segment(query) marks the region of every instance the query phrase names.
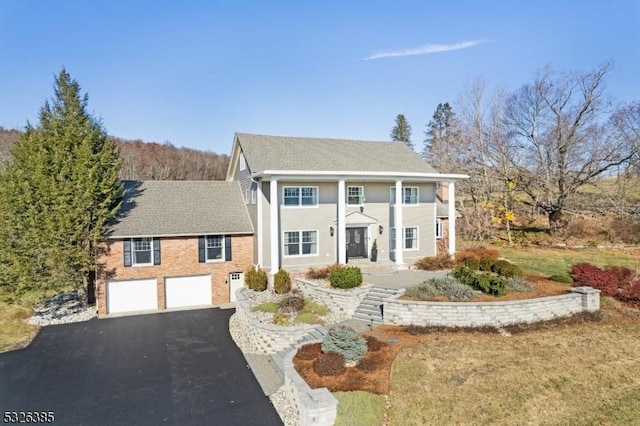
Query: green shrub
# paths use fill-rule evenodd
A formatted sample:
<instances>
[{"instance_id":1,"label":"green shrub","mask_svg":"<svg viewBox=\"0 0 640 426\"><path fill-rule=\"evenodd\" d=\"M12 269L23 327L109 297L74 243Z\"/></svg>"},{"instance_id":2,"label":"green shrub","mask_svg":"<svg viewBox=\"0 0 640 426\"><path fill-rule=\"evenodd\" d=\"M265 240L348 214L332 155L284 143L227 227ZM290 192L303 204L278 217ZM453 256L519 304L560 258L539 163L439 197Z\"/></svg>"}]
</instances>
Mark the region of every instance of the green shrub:
<instances>
[{"instance_id":1,"label":"green shrub","mask_svg":"<svg viewBox=\"0 0 640 426\"><path fill-rule=\"evenodd\" d=\"M479 259L479 266L478 268L480 271L489 272L491 271L493 266L495 262L492 258L487 257L483 257Z\"/></svg>"},{"instance_id":2,"label":"green shrub","mask_svg":"<svg viewBox=\"0 0 640 426\"><path fill-rule=\"evenodd\" d=\"M278 308L278 304L277 303L272 301L268 301L258 305L252 308L253 313L254 312L262 312L273 313L277 312Z\"/></svg>"},{"instance_id":3,"label":"green shrub","mask_svg":"<svg viewBox=\"0 0 640 426\"><path fill-rule=\"evenodd\" d=\"M526 292L533 291L533 285L529 282L519 276L514 276L507 278L506 290L509 292Z\"/></svg>"},{"instance_id":4,"label":"green shrub","mask_svg":"<svg viewBox=\"0 0 640 426\"><path fill-rule=\"evenodd\" d=\"M254 291L260 292L267 289L268 279L266 272L260 269L257 270L253 268L251 268L246 271L245 276L245 281L248 287Z\"/></svg>"},{"instance_id":5,"label":"green shrub","mask_svg":"<svg viewBox=\"0 0 640 426\"><path fill-rule=\"evenodd\" d=\"M313 363L313 368L316 373L321 376L331 376L338 375L342 373L346 370L344 357L341 354L333 352L325 352L320 355Z\"/></svg>"},{"instance_id":6,"label":"green shrub","mask_svg":"<svg viewBox=\"0 0 640 426\"><path fill-rule=\"evenodd\" d=\"M405 295L422 300L429 300L441 294L438 291L428 280L424 282L416 285L410 286L406 288Z\"/></svg>"},{"instance_id":7,"label":"green shrub","mask_svg":"<svg viewBox=\"0 0 640 426\"><path fill-rule=\"evenodd\" d=\"M305 302L303 298L299 296L290 296L282 299L278 304L278 308L279 312L284 313L296 313L302 310L304 307Z\"/></svg>"},{"instance_id":8,"label":"green shrub","mask_svg":"<svg viewBox=\"0 0 640 426\"><path fill-rule=\"evenodd\" d=\"M462 264L466 267L472 270L478 270L480 267L480 260L476 258L471 257L466 259L465 259Z\"/></svg>"},{"instance_id":9,"label":"green shrub","mask_svg":"<svg viewBox=\"0 0 640 426\"><path fill-rule=\"evenodd\" d=\"M356 287L362 284L362 275L361 271L359 267L353 266L355 267L343 267L335 268L331 271L330 276L330 281L331 287L335 288L348 289Z\"/></svg>"},{"instance_id":10,"label":"green shrub","mask_svg":"<svg viewBox=\"0 0 640 426\"><path fill-rule=\"evenodd\" d=\"M293 321L296 324L324 324L324 321L319 318L316 314L308 312L299 312L301 313L297 314Z\"/></svg>"},{"instance_id":11,"label":"green shrub","mask_svg":"<svg viewBox=\"0 0 640 426\"><path fill-rule=\"evenodd\" d=\"M491 271L492 271L501 276L508 278L517 276L520 277L523 275L522 269L517 265L505 260L499 260L492 264Z\"/></svg>"},{"instance_id":12,"label":"green shrub","mask_svg":"<svg viewBox=\"0 0 640 426\"><path fill-rule=\"evenodd\" d=\"M557 274L549 277L548 279L554 281L561 283L570 284L574 283L573 282L572 278L570 276L562 274Z\"/></svg>"},{"instance_id":13,"label":"green shrub","mask_svg":"<svg viewBox=\"0 0 640 426\"><path fill-rule=\"evenodd\" d=\"M327 307L321 304L309 299L304 299L304 306L301 312L307 313L311 313L317 315L326 315L331 311Z\"/></svg>"},{"instance_id":14,"label":"green shrub","mask_svg":"<svg viewBox=\"0 0 640 426\"><path fill-rule=\"evenodd\" d=\"M486 273L480 274L475 273L464 266L459 266L453 270L451 275L462 283L482 292L496 296L503 296L506 292L506 279Z\"/></svg>"},{"instance_id":15,"label":"green shrub","mask_svg":"<svg viewBox=\"0 0 640 426\"><path fill-rule=\"evenodd\" d=\"M472 299L478 294L469 284L464 284L455 278L447 277L442 278L432 278L417 285L408 287L405 294L409 296L422 300L430 300L437 296L446 296L449 300L456 301L462 301Z\"/></svg>"},{"instance_id":16,"label":"green shrub","mask_svg":"<svg viewBox=\"0 0 640 426\"><path fill-rule=\"evenodd\" d=\"M322 348L323 352L335 352L340 354L348 361L356 361L362 357L367 351L367 341L351 328L343 326L336 326L329 330L322 343Z\"/></svg>"},{"instance_id":17,"label":"green shrub","mask_svg":"<svg viewBox=\"0 0 640 426\"><path fill-rule=\"evenodd\" d=\"M446 254L440 254L436 256L431 256L420 259L414 264L418 269L430 271L434 271L452 268L455 264L455 262L450 255Z\"/></svg>"},{"instance_id":18,"label":"green shrub","mask_svg":"<svg viewBox=\"0 0 640 426\"><path fill-rule=\"evenodd\" d=\"M321 343L311 343L303 345L299 348L295 356L297 358L301 360L312 360L319 356L322 352L321 347Z\"/></svg>"},{"instance_id":19,"label":"green shrub","mask_svg":"<svg viewBox=\"0 0 640 426\"><path fill-rule=\"evenodd\" d=\"M279 269L277 273L274 276L274 289L275 293L279 294L283 294L288 293L291 289L291 279L288 273L283 269Z\"/></svg>"}]
</instances>

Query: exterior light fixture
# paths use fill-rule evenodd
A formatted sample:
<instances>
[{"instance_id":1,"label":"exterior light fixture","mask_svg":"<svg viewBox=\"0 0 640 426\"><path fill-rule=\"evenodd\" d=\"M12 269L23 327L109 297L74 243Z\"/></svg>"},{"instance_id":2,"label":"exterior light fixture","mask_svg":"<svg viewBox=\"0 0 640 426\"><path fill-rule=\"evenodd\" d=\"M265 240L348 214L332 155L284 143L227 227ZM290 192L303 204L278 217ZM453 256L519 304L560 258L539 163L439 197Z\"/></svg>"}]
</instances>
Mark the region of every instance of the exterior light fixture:
<instances>
[{"instance_id":1,"label":"exterior light fixture","mask_svg":"<svg viewBox=\"0 0 640 426\"><path fill-rule=\"evenodd\" d=\"M382 225L379 225L379 234L381 235L383 233L383 229L384 229Z\"/></svg>"},{"instance_id":2,"label":"exterior light fixture","mask_svg":"<svg viewBox=\"0 0 640 426\"><path fill-rule=\"evenodd\" d=\"M334 231L335 231L333 226L330 226L329 230L330 232L330 236L333 237L334 235Z\"/></svg>"}]
</instances>

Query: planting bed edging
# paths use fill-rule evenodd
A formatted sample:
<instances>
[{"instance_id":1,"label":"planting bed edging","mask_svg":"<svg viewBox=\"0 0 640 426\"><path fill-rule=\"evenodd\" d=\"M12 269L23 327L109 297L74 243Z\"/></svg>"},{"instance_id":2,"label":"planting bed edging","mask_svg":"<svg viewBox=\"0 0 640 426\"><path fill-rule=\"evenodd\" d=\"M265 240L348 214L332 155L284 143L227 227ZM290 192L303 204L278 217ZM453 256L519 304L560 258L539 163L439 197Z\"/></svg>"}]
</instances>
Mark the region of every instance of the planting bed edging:
<instances>
[{"instance_id":1,"label":"planting bed edging","mask_svg":"<svg viewBox=\"0 0 640 426\"><path fill-rule=\"evenodd\" d=\"M248 339L261 354L273 354L292 345L298 341L309 332L317 327L317 325L304 324L293 326L281 326L273 324L261 323L251 311L250 303L244 296L240 288L236 293L236 313L238 318L243 324L248 332Z\"/></svg>"},{"instance_id":2,"label":"planting bed edging","mask_svg":"<svg viewBox=\"0 0 640 426\"><path fill-rule=\"evenodd\" d=\"M443 302L398 300L401 294L393 296L385 300L383 304L383 324L398 325L436 326L459 327L492 326L498 327L511 324L536 322L574 314L581 312L599 310L600 298L600 290L589 287L575 287L570 289L568 294L531 299L493 302Z\"/></svg>"},{"instance_id":3,"label":"planting bed edging","mask_svg":"<svg viewBox=\"0 0 640 426\"><path fill-rule=\"evenodd\" d=\"M303 425L308 425L329 426L334 424L337 416L337 410L338 400L325 388L312 389L298 373L295 368L293 362L293 358L301 345L315 342L305 342L297 345L295 350L290 351L285 357L283 361L284 375L284 386L289 397L295 404L298 410L298 424Z\"/></svg>"},{"instance_id":4,"label":"planting bed edging","mask_svg":"<svg viewBox=\"0 0 640 426\"><path fill-rule=\"evenodd\" d=\"M332 310L343 312L350 317L354 314L356 310L370 289L372 284L365 284L353 289L342 289L324 288L320 283L307 281L299 278L295 280L298 289L303 293L304 297L312 299L323 304Z\"/></svg>"}]
</instances>

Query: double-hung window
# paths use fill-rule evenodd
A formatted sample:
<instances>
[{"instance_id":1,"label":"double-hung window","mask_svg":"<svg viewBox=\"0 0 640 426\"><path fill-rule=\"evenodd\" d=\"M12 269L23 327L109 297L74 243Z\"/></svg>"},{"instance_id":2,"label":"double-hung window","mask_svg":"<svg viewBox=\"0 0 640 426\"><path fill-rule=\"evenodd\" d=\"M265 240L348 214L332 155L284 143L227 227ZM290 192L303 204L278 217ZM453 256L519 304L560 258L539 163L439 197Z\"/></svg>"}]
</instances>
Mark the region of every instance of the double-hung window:
<instances>
[{"instance_id":1,"label":"double-hung window","mask_svg":"<svg viewBox=\"0 0 640 426\"><path fill-rule=\"evenodd\" d=\"M444 230L443 223L442 219L438 218L436 220L436 231L435 229L436 238L439 239L443 238L444 234Z\"/></svg>"},{"instance_id":2,"label":"double-hung window","mask_svg":"<svg viewBox=\"0 0 640 426\"><path fill-rule=\"evenodd\" d=\"M403 250L418 250L418 227L404 227L402 235L403 235ZM390 250L395 252L396 246L396 228L391 228L390 233Z\"/></svg>"},{"instance_id":3,"label":"double-hung window","mask_svg":"<svg viewBox=\"0 0 640 426\"><path fill-rule=\"evenodd\" d=\"M317 231L286 231L284 234L284 256L310 255L317 255L318 251L317 242Z\"/></svg>"},{"instance_id":4,"label":"double-hung window","mask_svg":"<svg viewBox=\"0 0 640 426\"><path fill-rule=\"evenodd\" d=\"M224 260L224 236L220 235L207 235L206 238L206 261L213 261Z\"/></svg>"},{"instance_id":5,"label":"double-hung window","mask_svg":"<svg viewBox=\"0 0 640 426\"><path fill-rule=\"evenodd\" d=\"M134 266L147 265L152 265L153 261L152 238L136 238L132 240L132 263Z\"/></svg>"},{"instance_id":6,"label":"double-hung window","mask_svg":"<svg viewBox=\"0 0 640 426\"><path fill-rule=\"evenodd\" d=\"M347 189L347 205L363 205L364 201L364 191L362 186L349 186Z\"/></svg>"},{"instance_id":7,"label":"double-hung window","mask_svg":"<svg viewBox=\"0 0 640 426\"><path fill-rule=\"evenodd\" d=\"M403 205L419 205L419 187L403 187L403 194L402 201ZM396 192L395 187L391 187L390 196L390 203L391 205L395 204L395 196Z\"/></svg>"},{"instance_id":8,"label":"double-hung window","mask_svg":"<svg viewBox=\"0 0 640 426\"><path fill-rule=\"evenodd\" d=\"M286 206L318 206L318 187L293 187L285 186L283 189L283 204Z\"/></svg>"}]
</instances>

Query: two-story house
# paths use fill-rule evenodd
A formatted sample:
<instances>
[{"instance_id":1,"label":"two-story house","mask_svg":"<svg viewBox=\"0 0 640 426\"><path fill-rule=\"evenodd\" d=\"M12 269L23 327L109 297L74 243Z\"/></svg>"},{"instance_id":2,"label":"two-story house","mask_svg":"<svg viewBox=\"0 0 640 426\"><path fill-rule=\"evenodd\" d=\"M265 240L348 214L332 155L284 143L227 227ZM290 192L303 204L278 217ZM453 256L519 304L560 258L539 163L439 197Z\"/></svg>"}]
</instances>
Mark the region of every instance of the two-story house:
<instances>
[{"instance_id":1,"label":"two-story house","mask_svg":"<svg viewBox=\"0 0 640 426\"><path fill-rule=\"evenodd\" d=\"M448 252L455 253L455 181L467 177L463 175L438 173L404 143L272 136L239 133L235 135L227 180L240 183L254 231L253 259L255 264L274 273L280 268L303 267L347 262L353 258L368 258L375 241L378 251L378 261L392 261L401 267L423 257L436 255L437 240L446 234L442 224L447 223ZM438 182L447 182L447 205L443 206L436 197ZM447 211L446 221L441 221L443 208Z\"/></svg>"}]
</instances>

